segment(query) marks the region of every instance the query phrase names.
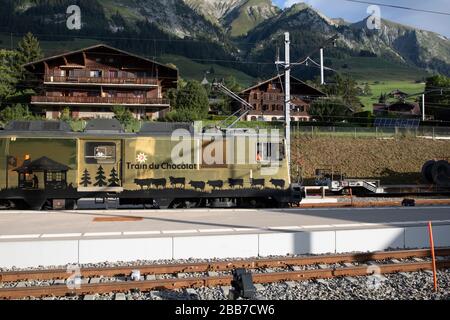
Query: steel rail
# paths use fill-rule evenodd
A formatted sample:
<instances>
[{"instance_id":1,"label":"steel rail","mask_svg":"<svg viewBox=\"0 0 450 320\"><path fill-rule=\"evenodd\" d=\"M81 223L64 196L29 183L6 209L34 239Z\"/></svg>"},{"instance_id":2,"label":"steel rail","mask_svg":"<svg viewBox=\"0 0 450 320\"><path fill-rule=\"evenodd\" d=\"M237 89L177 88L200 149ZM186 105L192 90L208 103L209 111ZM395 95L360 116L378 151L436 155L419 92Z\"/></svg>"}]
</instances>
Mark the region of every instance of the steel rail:
<instances>
[{"instance_id":1,"label":"steel rail","mask_svg":"<svg viewBox=\"0 0 450 320\"><path fill-rule=\"evenodd\" d=\"M338 254L318 256L296 257L289 257L266 259L254 259L217 262L197 263L175 264L167 264L126 266L101 268L83 268L79 270L83 277L91 277L102 276L109 277L130 275L133 270L139 270L142 275L153 274L153 275L164 274L187 273L215 271L230 271L237 268L257 269L260 268L286 268L292 266L299 266L319 264L325 264L349 262L360 262L393 259L402 259L416 257L430 257L432 252L428 249L423 249L419 250L407 250L387 251L367 253ZM63 279L67 278L71 273L64 269L47 269L43 270L16 271L0 272L0 282L10 282L32 280L42 280ZM450 256L450 247L436 249L436 256Z\"/></svg>"},{"instance_id":2,"label":"steel rail","mask_svg":"<svg viewBox=\"0 0 450 320\"><path fill-rule=\"evenodd\" d=\"M96 284L87 284L78 289L70 289L64 285L41 286L0 289L0 299L20 299L28 297L60 296L110 293L125 292L132 290L148 291L165 289L170 290L187 288L210 287L230 285L232 280L232 276L217 276L213 277L205 277L178 279L171 279L140 281L111 282ZM325 279L348 276L368 276L373 274L367 266L362 266L296 271L264 273L253 274L253 279L255 283L274 283L284 281L296 281L316 279ZM385 274L401 272L413 272L432 269L431 262L411 262L409 263L400 263L384 264L378 265L380 273ZM450 260L438 261L437 266L440 269L450 267Z\"/></svg>"}]
</instances>

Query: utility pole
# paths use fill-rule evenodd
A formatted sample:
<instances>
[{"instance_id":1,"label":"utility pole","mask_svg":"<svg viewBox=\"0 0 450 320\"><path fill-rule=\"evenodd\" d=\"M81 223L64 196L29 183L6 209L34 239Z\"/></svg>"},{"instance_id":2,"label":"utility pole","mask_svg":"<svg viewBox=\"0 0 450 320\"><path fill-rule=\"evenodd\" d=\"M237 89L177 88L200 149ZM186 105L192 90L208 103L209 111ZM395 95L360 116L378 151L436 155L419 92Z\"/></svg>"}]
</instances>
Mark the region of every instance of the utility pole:
<instances>
[{"instance_id":1,"label":"utility pole","mask_svg":"<svg viewBox=\"0 0 450 320\"><path fill-rule=\"evenodd\" d=\"M322 48L320 48L320 59L321 75L321 85L323 85L325 84L324 71L324 49Z\"/></svg>"},{"instance_id":2,"label":"utility pole","mask_svg":"<svg viewBox=\"0 0 450 320\"><path fill-rule=\"evenodd\" d=\"M422 121L425 121L425 94L422 94Z\"/></svg>"},{"instance_id":3,"label":"utility pole","mask_svg":"<svg viewBox=\"0 0 450 320\"><path fill-rule=\"evenodd\" d=\"M285 83L284 93L285 97L284 99L285 119L285 129L286 151L286 157L288 162L290 166L291 154L290 152L291 148L291 132L290 128L291 124L290 113L290 102L291 98L290 93L290 73L291 69L290 58L290 36L289 32L285 32L285 61L276 61L275 63L284 67L285 73L284 71Z\"/></svg>"}]
</instances>

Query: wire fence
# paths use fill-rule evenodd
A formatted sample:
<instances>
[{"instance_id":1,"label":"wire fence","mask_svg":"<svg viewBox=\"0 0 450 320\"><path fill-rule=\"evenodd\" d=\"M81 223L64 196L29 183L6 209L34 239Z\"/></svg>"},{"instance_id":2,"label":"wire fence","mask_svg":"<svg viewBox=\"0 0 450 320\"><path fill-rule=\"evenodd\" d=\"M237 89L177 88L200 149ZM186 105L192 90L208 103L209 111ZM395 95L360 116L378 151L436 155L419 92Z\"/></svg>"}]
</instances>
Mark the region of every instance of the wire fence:
<instances>
[{"instance_id":1,"label":"wire fence","mask_svg":"<svg viewBox=\"0 0 450 320\"><path fill-rule=\"evenodd\" d=\"M450 127L421 127L415 128L385 127L336 127L314 126L293 126L291 130L292 134L296 137L308 137L312 138L327 137L337 137L370 138L388 139L399 138L413 138L436 139L434 140L443 139L450 139Z\"/></svg>"}]
</instances>

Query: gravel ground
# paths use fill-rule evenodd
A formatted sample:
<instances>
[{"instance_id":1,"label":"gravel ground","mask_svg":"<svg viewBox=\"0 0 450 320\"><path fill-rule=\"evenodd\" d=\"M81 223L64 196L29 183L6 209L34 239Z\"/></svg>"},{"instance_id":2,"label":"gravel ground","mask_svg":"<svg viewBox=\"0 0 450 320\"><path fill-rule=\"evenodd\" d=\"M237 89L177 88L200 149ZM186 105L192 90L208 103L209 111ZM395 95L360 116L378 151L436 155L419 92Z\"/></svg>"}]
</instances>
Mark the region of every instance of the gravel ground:
<instances>
[{"instance_id":1,"label":"gravel ground","mask_svg":"<svg viewBox=\"0 0 450 320\"><path fill-rule=\"evenodd\" d=\"M373 277L340 278L325 280L318 280L258 285L258 295L260 299L295 300L318 300L389 299L403 300L402 299L450 300L450 269L438 271L439 289L437 293L433 293L433 280L430 272L419 272L404 274L394 274L382 276L380 281ZM125 293L125 299L132 300L184 300L188 299L197 300L226 300L226 288L216 287L218 288L204 288L170 291L134 292ZM89 264L81 265L81 268L93 267L95 268L121 266L136 266L136 270L141 265L210 262L240 260L238 259L224 259L216 260L194 259L192 260L175 260L144 261ZM123 298L112 293L82 297L75 296L58 298L52 297L43 298L43 300L113 300L117 298ZM24 287L40 285L44 286L58 284L64 285L64 283L51 281L26 281L18 283L0 283L0 288L15 287L19 286ZM100 278L98 282L113 281L126 281L125 276L115 278ZM184 275L157 275L155 279L184 277ZM312 266L299 266L300 270L316 269L320 266L314 265ZM325 267L342 267L342 264L326 264ZM269 272L264 269L257 269L252 271L258 273ZM204 276L206 273L193 273L188 276ZM14 269L0 269L0 272L20 270ZM269 271L283 271L283 268L273 268ZM376 262L379 264L390 263L390 260ZM396 259L402 262L410 262L410 259ZM68 266L55 266L51 268L65 268ZM24 270L34 270L42 268L23 269ZM218 272L219 276L228 272ZM361 265L356 262L352 265ZM271 258L281 258L279 257L267 257ZM430 260L426 258L422 260Z\"/></svg>"},{"instance_id":2,"label":"gravel ground","mask_svg":"<svg viewBox=\"0 0 450 320\"><path fill-rule=\"evenodd\" d=\"M434 293L432 275L426 272L417 272L406 275L399 274L385 275L378 281L373 281L373 278L363 277L351 278L352 282L346 278L319 280L259 285L261 290L257 292L257 299L268 300L391 300L450 300L450 269L438 272L439 291ZM134 292L125 293L125 299L130 300L226 300L223 288L217 287L215 288L204 288L170 291ZM49 297L43 300L113 300L117 297L114 293L85 297L65 297L61 298Z\"/></svg>"}]
</instances>

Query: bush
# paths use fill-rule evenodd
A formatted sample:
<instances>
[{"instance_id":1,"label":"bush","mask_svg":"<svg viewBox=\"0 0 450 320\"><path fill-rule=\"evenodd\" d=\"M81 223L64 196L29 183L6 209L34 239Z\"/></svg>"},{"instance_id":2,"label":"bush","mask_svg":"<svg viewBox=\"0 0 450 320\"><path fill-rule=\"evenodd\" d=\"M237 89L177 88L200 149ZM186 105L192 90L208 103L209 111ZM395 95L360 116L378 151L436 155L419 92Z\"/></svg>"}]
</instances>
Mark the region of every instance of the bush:
<instances>
[{"instance_id":1,"label":"bush","mask_svg":"<svg viewBox=\"0 0 450 320\"><path fill-rule=\"evenodd\" d=\"M16 104L16 105L9 107L9 106L3 109L0 113L0 119L3 123L7 123L14 120L33 120L38 118L31 113L26 105Z\"/></svg>"},{"instance_id":2,"label":"bush","mask_svg":"<svg viewBox=\"0 0 450 320\"><path fill-rule=\"evenodd\" d=\"M334 122L342 120L350 116L351 112L350 108L344 103L342 99L335 97L328 97L326 98L318 99L314 101L311 105L309 112L311 116L315 119L319 121L326 122Z\"/></svg>"}]
</instances>

